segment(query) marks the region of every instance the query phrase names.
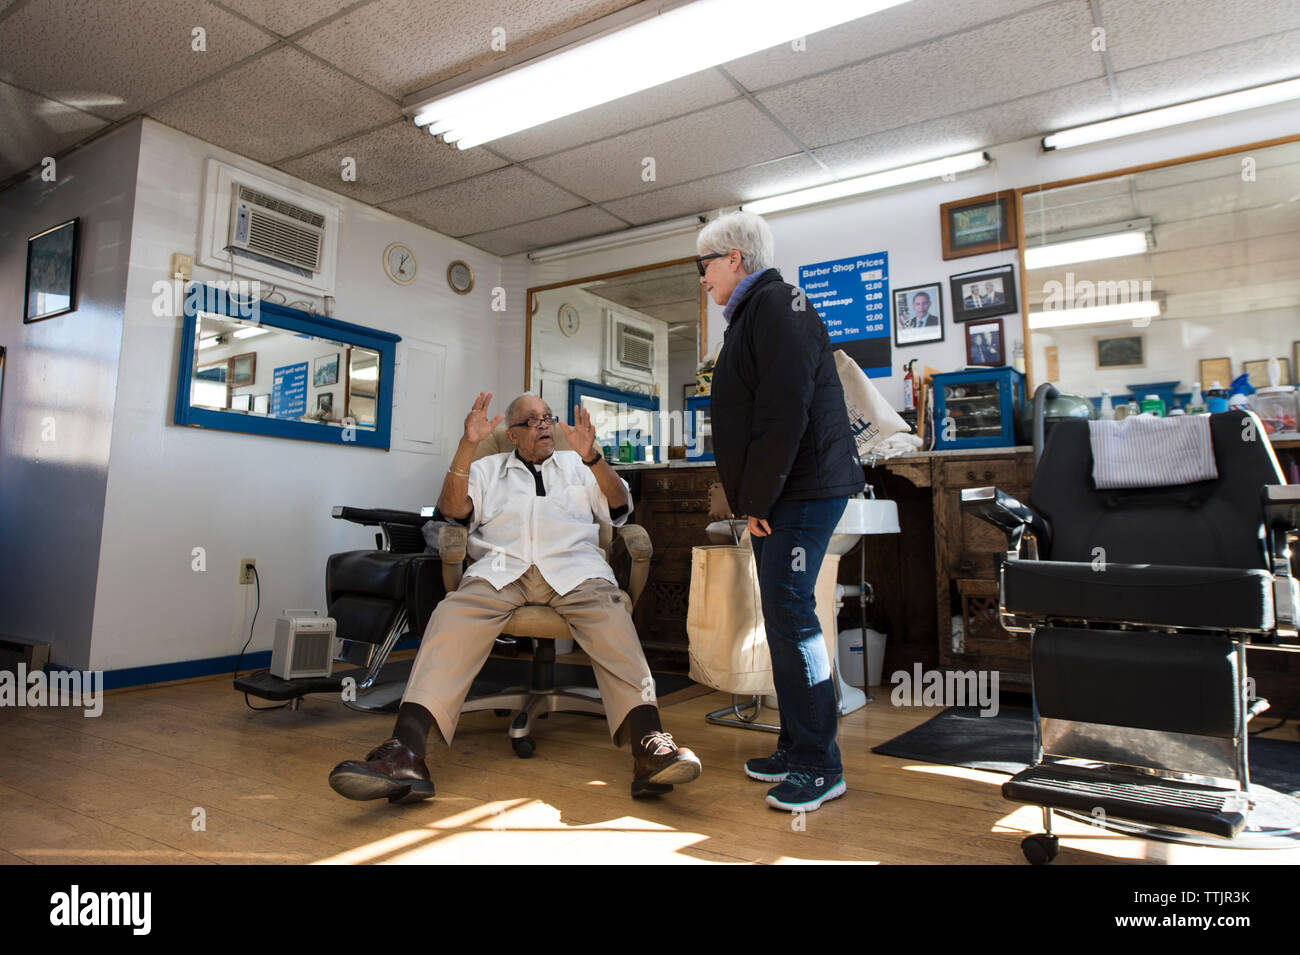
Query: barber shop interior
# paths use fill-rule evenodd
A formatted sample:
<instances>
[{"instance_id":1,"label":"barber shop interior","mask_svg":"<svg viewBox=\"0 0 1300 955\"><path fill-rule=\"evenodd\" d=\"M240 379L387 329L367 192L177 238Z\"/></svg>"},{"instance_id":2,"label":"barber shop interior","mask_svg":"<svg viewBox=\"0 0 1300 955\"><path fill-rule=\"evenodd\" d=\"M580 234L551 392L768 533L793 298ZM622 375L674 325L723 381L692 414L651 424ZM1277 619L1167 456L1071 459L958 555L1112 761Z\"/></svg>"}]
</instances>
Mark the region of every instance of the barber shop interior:
<instances>
[{"instance_id":1,"label":"barber shop interior","mask_svg":"<svg viewBox=\"0 0 1300 955\"><path fill-rule=\"evenodd\" d=\"M11 865L84 866L859 864L1120 867L1150 881L1157 866L1268 866L1300 863L1300 601L1294 543L1300 523L1300 5L1287 0L553 0L0 0L0 862ZM1109 914L1171 914L1125 890ZM94 924L76 888L49 916Z\"/></svg>"}]
</instances>

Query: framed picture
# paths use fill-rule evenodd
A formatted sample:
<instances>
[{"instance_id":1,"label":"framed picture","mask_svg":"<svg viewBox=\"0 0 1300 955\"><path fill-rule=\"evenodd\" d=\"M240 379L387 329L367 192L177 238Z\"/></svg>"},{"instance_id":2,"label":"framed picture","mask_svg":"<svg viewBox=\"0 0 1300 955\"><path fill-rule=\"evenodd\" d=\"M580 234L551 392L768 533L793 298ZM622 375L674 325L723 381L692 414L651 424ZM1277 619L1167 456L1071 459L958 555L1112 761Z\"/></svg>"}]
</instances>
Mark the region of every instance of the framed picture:
<instances>
[{"instance_id":1,"label":"framed picture","mask_svg":"<svg viewBox=\"0 0 1300 955\"><path fill-rule=\"evenodd\" d=\"M228 374L228 360L223 360L197 366L195 373L195 378L207 382L219 384L227 384Z\"/></svg>"},{"instance_id":2,"label":"framed picture","mask_svg":"<svg viewBox=\"0 0 1300 955\"><path fill-rule=\"evenodd\" d=\"M1269 359L1243 362L1243 372L1249 374L1249 383L1256 389L1269 386L1268 367ZM1290 360L1286 357L1278 357L1277 361L1280 366L1279 385L1286 385L1290 383L1291 377Z\"/></svg>"},{"instance_id":3,"label":"framed picture","mask_svg":"<svg viewBox=\"0 0 1300 955\"><path fill-rule=\"evenodd\" d=\"M79 218L74 218L28 238L27 247L25 296L23 322L30 323L73 311L75 304Z\"/></svg>"},{"instance_id":4,"label":"framed picture","mask_svg":"<svg viewBox=\"0 0 1300 955\"><path fill-rule=\"evenodd\" d=\"M1214 382L1218 382L1224 387L1228 387L1232 379L1230 357L1206 359L1199 360L1199 380L1203 389L1209 389Z\"/></svg>"},{"instance_id":5,"label":"framed picture","mask_svg":"<svg viewBox=\"0 0 1300 955\"><path fill-rule=\"evenodd\" d=\"M1141 334L1117 336L1099 336L1095 337L1097 369L1145 367L1145 336Z\"/></svg>"},{"instance_id":6,"label":"framed picture","mask_svg":"<svg viewBox=\"0 0 1300 955\"><path fill-rule=\"evenodd\" d=\"M248 386L254 383L257 353L247 353L241 355L233 356L230 360L230 368L229 377L232 387Z\"/></svg>"},{"instance_id":7,"label":"framed picture","mask_svg":"<svg viewBox=\"0 0 1300 955\"><path fill-rule=\"evenodd\" d=\"M1006 364L1003 331L1003 323L1001 319L974 321L965 325L967 358L967 364L974 366L1001 366Z\"/></svg>"},{"instance_id":8,"label":"framed picture","mask_svg":"<svg viewBox=\"0 0 1300 955\"><path fill-rule=\"evenodd\" d=\"M1294 384L1300 384L1300 341L1294 341L1292 349L1292 360L1291 365Z\"/></svg>"},{"instance_id":9,"label":"framed picture","mask_svg":"<svg viewBox=\"0 0 1300 955\"><path fill-rule=\"evenodd\" d=\"M1012 313L1019 310L1014 266L1008 265L958 274L950 276L950 291L954 322L965 322Z\"/></svg>"},{"instance_id":10,"label":"framed picture","mask_svg":"<svg viewBox=\"0 0 1300 955\"><path fill-rule=\"evenodd\" d=\"M895 342L897 346L943 341L944 337L941 288L939 283L894 290L893 294L894 308Z\"/></svg>"},{"instance_id":11,"label":"framed picture","mask_svg":"<svg viewBox=\"0 0 1300 955\"><path fill-rule=\"evenodd\" d=\"M334 396L332 390L318 394L317 399L317 411L324 411L326 415L332 417L334 410Z\"/></svg>"},{"instance_id":12,"label":"framed picture","mask_svg":"<svg viewBox=\"0 0 1300 955\"><path fill-rule=\"evenodd\" d=\"M268 415L270 408L270 393L254 395L252 402L252 412L255 414Z\"/></svg>"},{"instance_id":13,"label":"framed picture","mask_svg":"<svg viewBox=\"0 0 1300 955\"><path fill-rule=\"evenodd\" d=\"M319 357L314 360L313 386L318 388L336 384L339 376L339 353Z\"/></svg>"},{"instance_id":14,"label":"framed picture","mask_svg":"<svg viewBox=\"0 0 1300 955\"><path fill-rule=\"evenodd\" d=\"M247 412L251 410L251 404L252 396L248 394L232 395L231 402L231 410L234 410Z\"/></svg>"},{"instance_id":15,"label":"framed picture","mask_svg":"<svg viewBox=\"0 0 1300 955\"><path fill-rule=\"evenodd\" d=\"M1018 244L1017 214L1015 192L984 195L965 200L941 204L942 255L944 260L1016 248Z\"/></svg>"}]
</instances>

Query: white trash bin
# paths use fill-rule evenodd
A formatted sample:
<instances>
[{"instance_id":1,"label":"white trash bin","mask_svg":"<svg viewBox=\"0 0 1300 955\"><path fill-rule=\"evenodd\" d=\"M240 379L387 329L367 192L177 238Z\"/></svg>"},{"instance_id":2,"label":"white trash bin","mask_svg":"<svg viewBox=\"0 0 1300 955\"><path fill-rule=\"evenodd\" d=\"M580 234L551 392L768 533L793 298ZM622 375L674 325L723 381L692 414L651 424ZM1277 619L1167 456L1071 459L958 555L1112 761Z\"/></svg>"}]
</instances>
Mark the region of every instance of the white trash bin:
<instances>
[{"instance_id":1,"label":"white trash bin","mask_svg":"<svg viewBox=\"0 0 1300 955\"><path fill-rule=\"evenodd\" d=\"M866 667L869 687L881 686L883 680L883 667L887 634L869 628L866 632Z\"/></svg>"},{"instance_id":2,"label":"white trash bin","mask_svg":"<svg viewBox=\"0 0 1300 955\"><path fill-rule=\"evenodd\" d=\"M838 637L838 649L840 678L849 685L860 688L865 687L864 678L864 658L862 632L860 628L840 630Z\"/></svg>"}]
</instances>

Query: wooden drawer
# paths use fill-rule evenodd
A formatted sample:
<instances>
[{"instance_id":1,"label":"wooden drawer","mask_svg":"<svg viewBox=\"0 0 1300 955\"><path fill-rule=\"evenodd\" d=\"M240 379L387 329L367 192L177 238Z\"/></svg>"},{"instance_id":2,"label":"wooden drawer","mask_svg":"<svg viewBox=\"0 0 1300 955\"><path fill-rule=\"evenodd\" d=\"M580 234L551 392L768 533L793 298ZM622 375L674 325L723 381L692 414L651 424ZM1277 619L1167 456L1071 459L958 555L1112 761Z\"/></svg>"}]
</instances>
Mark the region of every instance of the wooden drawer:
<instances>
[{"instance_id":1,"label":"wooden drawer","mask_svg":"<svg viewBox=\"0 0 1300 955\"><path fill-rule=\"evenodd\" d=\"M943 465L944 471L944 482L949 488L974 487L993 485L1005 488L1010 485L1017 483L1018 468L1017 461L1013 459L971 459L963 461L947 462Z\"/></svg>"},{"instance_id":2,"label":"wooden drawer","mask_svg":"<svg viewBox=\"0 0 1300 955\"><path fill-rule=\"evenodd\" d=\"M708 488L710 484L717 480L714 469L681 469L679 470L658 470L646 473L642 476L641 487L641 495L643 499L701 500L707 502Z\"/></svg>"}]
</instances>

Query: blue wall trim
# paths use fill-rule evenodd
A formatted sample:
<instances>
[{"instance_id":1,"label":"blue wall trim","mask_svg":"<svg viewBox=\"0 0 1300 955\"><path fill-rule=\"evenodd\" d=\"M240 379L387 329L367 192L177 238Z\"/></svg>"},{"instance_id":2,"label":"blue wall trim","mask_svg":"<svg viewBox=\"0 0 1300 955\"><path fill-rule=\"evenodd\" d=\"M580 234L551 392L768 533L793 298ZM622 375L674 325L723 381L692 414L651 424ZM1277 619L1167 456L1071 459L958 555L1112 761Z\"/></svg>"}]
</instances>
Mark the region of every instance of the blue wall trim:
<instances>
[{"instance_id":1,"label":"blue wall trim","mask_svg":"<svg viewBox=\"0 0 1300 955\"><path fill-rule=\"evenodd\" d=\"M103 687L107 690L143 686L221 674L233 674L238 655L218 657L105 671ZM240 672L246 675L251 672L269 667L271 659L271 651L247 652L239 662ZM420 639L409 634L394 647L394 652L418 648ZM70 667L51 664L46 667L46 671L72 671Z\"/></svg>"}]
</instances>

